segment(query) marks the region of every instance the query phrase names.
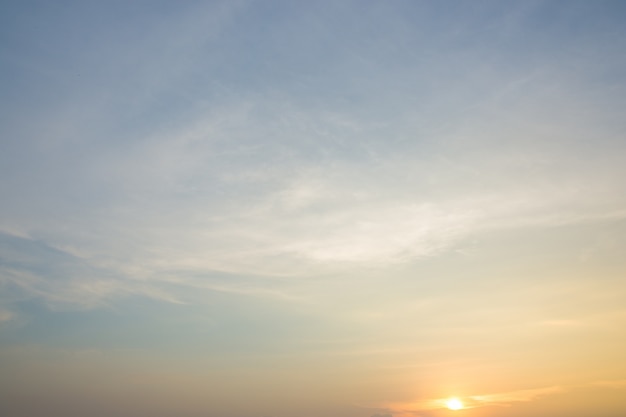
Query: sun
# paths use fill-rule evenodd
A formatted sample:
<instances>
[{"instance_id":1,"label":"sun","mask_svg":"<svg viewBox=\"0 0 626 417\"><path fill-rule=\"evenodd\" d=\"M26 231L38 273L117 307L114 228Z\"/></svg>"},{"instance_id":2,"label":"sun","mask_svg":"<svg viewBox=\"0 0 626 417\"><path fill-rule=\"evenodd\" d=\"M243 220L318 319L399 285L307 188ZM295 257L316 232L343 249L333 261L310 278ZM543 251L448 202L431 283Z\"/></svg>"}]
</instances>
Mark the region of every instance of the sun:
<instances>
[{"instance_id":1,"label":"sun","mask_svg":"<svg viewBox=\"0 0 626 417\"><path fill-rule=\"evenodd\" d=\"M464 408L464 406L461 400L457 398L451 398L446 401L446 406L451 410L459 410Z\"/></svg>"}]
</instances>

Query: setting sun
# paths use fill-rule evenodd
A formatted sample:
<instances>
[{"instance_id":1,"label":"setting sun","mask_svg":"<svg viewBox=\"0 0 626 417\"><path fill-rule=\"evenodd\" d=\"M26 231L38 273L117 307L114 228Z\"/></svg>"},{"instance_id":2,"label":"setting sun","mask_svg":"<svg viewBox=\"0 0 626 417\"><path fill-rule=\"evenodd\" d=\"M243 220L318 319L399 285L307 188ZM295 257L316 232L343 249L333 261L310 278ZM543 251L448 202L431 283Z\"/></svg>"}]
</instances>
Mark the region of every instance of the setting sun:
<instances>
[{"instance_id":1,"label":"setting sun","mask_svg":"<svg viewBox=\"0 0 626 417\"><path fill-rule=\"evenodd\" d=\"M450 398L450 399L446 401L446 406L451 410L459 410L464 408L462 401L457 398Z\"/></svg>"}]
</instances>

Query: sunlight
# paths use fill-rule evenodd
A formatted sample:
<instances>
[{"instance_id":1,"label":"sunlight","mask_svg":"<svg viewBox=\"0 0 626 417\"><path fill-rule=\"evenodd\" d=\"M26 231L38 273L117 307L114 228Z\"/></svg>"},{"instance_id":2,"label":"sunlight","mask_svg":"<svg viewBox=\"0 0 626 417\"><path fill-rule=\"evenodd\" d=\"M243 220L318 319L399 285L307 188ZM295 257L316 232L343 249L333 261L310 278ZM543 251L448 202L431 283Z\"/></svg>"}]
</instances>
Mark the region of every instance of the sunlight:
<instances>
[{"instance_id":1,"label":"sunlight","mask_svg":"<svg viewBox=\"0 0 626 417\"><path fill-rule=\"evenodd\" d=\"M451 410L459 410L464 408L462 401L457 398L451 398L446 401L446 406Z\"/></svg>"}]
</instances>

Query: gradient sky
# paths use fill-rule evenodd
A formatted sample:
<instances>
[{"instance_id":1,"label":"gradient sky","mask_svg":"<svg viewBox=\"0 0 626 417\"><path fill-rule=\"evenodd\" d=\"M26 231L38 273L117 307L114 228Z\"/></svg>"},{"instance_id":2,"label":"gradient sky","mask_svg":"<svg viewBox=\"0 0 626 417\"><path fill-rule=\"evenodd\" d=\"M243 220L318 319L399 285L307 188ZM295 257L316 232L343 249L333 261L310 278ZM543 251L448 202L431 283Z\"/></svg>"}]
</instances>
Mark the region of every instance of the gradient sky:
<instances>
[{"instance_id":1,"label":"gradient sky","mask_svg":"<svg viewBox=\"0 0 626 417\"><path fill-rule=\"evenodd\" d=\"M626 411L626 1L264 1L17 1L0 3L0 415L16 417L624 417ZM446 397L460 397L467 409L452 412L444 407Z\"/></svg>"}]
</instances>

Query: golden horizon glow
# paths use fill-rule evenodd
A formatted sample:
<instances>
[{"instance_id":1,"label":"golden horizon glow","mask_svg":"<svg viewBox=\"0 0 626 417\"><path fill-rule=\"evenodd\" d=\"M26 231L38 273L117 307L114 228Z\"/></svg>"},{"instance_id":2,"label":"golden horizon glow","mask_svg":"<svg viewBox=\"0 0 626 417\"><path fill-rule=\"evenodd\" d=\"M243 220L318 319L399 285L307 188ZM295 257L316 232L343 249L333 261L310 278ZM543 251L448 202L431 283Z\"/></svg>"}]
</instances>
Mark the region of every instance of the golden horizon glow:
<instances>
[{"instance_id":1,"label":"golden horizon glow","mask_svg":"<svg viewBox=\"0 0 626 417\"><path fill-rule=\"evenodd\" d=\"M446 401L446 406L451 410L460 410L464 408L464 404L463 403L460 399L456 398L451 398Z\"/></svg>"}]
</instances>

